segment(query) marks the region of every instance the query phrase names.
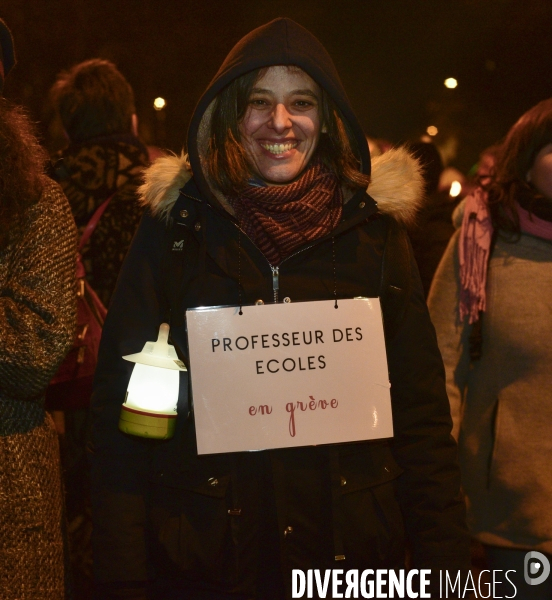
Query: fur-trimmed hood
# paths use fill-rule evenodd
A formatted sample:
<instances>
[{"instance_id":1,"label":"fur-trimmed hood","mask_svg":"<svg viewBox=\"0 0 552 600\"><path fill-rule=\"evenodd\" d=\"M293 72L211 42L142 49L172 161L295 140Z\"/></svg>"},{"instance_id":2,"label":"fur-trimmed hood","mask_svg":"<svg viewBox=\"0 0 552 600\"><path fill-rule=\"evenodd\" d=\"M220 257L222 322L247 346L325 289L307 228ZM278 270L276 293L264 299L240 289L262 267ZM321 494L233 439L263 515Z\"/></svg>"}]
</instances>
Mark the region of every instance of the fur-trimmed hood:
<instances>
[{"instance_id":1,"label":"fur-trimmed hood","mask_svg":"<svg viewBox=\"0 0 552 600\"><path fill-rule=\"evenodd\" d=\"M228 55L196 106L189 127L187 141L188 155L168 156L157 160L146 173L145 182L140 191L144 204L148 205L154 213L167 214L178 196L178 191L190 179L192 171L195 183L205 199L210 203L219 204L232 214L232 209L226 199L210 181L205 171L205 157L208 151L211 129L211 121L219 93L236 79L254 70L277 65L294 65L307 73L330 98L346 124L351 145L354 149L360 172L372 178L368 192L378 204L379 209L406 224L411 223L423 196L423 180L417 161L404 149L389 151L371 163L366 136L343 87L333 61L320 41L302 26L287 18L278 18L252 31L238 42ZM347 202L349 190L344 189L344 196Z\"/></svg>"},{"instance_id":2,"label":"fur-trimmed hood","mask_svg":"<svg viewBox=\"0 0 552 600\"><path fill-rule=\"evenodd\" d=\"M391 216L408 227L414 222L416 215L424 200L424 185L422 169L417 160L404 148L395 148L372 160L372 173L368 193L377 203L380 211ZM139 189L141 202L155 214L161 217L168 216L179 195L179 191L192 176L187 156L183 152L180 156L168 155L159 158L145 171L144 183Z\"/></svg>"}]
</instances>

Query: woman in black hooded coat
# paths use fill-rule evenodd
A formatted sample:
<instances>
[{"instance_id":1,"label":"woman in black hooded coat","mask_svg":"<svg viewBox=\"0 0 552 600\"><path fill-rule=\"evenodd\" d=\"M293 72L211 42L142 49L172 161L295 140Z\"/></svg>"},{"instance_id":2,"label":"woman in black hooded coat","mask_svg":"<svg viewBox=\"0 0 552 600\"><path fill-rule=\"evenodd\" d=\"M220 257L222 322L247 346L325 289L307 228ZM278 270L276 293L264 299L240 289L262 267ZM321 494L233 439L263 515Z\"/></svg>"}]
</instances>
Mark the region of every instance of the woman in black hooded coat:
<instances>
[{"instance_id":1,"label":"woman in black hooded coat","mask_svg":"<svg viewBox=\"0 0 552 600\"><path fill-rule=\"evenodd\" d=\"M314 36L289 19L277 19L249 33L232 50L196 107L188 133L188 157L166 157L156 162L147 173L142 192L147 210L123 268L104 329L93 401L94 424L92 446L95 566L99 598L290 598L292 569L403 569L407 547L412 568L461 570L469 566L469 550L443 368L411 250L402 226L415 214L423 183L417 164L404 150L385 154L370 174L370 157L365 139L329 55ZM187 353L185 310L192 307L262 302L324 300L359 296L382 298L395 437L388 439L336 445L198 456L186 374L182 374L175 437L162 443L121 434L116 426L132 368L121 356L140 351L146 341L155 339L159 325L170 318L172 339L185 357ZM301 208L308 193L324 188L327 200L316 213L286 220L265 204L249 202L256 193L285 193L298 189L306 195L293 202ZM183 250L171 253L175 240ZM268 234L267 222L279 225Z\"/></svg>"}]
</instances>

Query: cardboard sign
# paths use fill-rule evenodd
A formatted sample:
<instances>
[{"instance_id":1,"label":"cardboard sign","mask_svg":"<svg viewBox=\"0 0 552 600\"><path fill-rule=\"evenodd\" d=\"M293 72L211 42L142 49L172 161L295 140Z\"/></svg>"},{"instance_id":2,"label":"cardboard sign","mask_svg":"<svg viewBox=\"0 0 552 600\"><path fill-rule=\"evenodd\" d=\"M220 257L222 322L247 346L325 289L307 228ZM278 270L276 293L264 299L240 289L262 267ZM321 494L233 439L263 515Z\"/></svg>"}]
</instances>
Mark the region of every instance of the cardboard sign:
<instances>
[{"instance_id":1,"label":"cardboard sign","mask_svg":"<svg viewBox=\"0 0 552 600\"><path fill-rule=\"evenodd\" d=\"M192 309L187 311L188 338L198 453L205 454L336 443L389 437L393 435L390 393L382 318L379 298L339 300L337 310L333 300L243 307L241 316L237 307Z\"/></svg>"}]
</instances>

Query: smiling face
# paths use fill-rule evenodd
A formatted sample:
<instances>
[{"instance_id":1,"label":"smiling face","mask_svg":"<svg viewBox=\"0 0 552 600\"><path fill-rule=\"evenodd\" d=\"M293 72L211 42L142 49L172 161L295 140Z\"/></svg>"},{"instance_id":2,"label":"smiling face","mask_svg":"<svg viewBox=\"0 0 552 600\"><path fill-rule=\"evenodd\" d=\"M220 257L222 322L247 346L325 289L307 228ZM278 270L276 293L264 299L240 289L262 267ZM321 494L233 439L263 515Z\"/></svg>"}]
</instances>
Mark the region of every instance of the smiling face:
<instances>
[{"instance_id":1,"label":"smiling face","mask_svg":"<svg viewBox=\"0 0 552 600\"><path fill-rule=\"evenodd\" d=\"M548 200L552 201L552 143L543 147L538 153L532 166L527 175L527 180L531 182L538 192L544 196Z\"/></svg>"},{"instance_id":2,"label":"smiling face","mask_svg":"<svg viewBox=\"0 0 552 600\"><path fill-rule=\"evenodd\" d=\"M274 66L268 68L262 77L257 80L250 94L245 115L239 126L241 141L245 149L252 175L258 177L270 185L286 184L297 178L308 164L317 146L320 132L320 89L310 76L297 67L281 66Z\"/></svg>"}]
</instances>

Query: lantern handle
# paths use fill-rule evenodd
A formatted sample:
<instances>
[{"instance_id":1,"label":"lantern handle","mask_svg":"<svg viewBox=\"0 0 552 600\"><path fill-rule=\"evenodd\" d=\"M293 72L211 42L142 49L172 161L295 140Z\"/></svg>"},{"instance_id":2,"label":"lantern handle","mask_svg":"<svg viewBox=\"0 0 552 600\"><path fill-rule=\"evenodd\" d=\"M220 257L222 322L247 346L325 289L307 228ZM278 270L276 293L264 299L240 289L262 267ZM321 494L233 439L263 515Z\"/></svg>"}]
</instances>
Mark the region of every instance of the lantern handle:
<instances>
[{"instance_id":1,"label":"lantern handle","mask_svg":"<svg viewBox=\"0 0 552 600\"><path fill-rule=\"evenodd\" d=\"M159 329L159 332L157 341L158 343L160 342L166 344L168 343L168 340L170 328L168 324L166 323L162 323Z\"/></svg>"}]
</instances>

